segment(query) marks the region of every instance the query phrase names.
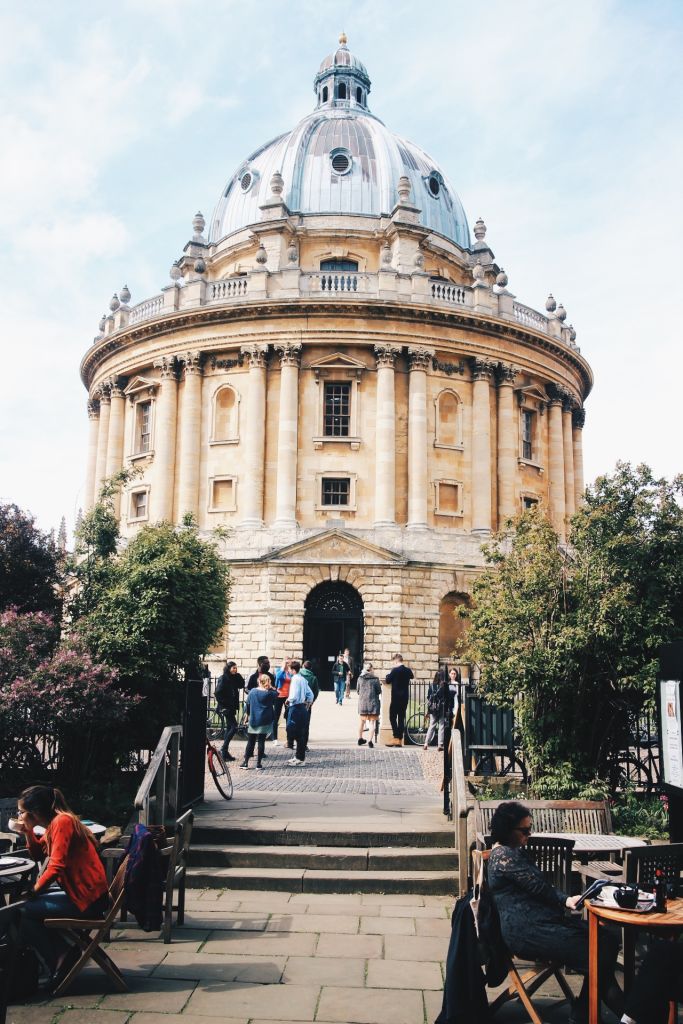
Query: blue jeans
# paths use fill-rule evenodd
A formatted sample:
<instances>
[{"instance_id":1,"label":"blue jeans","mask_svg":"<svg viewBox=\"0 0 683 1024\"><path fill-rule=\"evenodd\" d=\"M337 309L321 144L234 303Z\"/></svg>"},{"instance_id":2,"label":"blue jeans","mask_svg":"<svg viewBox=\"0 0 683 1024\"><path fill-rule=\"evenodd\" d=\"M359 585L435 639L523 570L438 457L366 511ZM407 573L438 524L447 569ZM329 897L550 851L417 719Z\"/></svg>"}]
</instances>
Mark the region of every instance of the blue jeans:
<instances>
[{"instance_id":1,"label":"blue jeans","mask_svg":"<svg viewBox=\"0 0 683 1024\"><path fill-rule=\"evenodd\" d=\"M345 694L346 682L344 677L335 677L335 689L336 699L337 703L342 704L343 700Z\"/></svg>"},{"instance_id":2,"label":"blue jeans","mask_svg":"<svg viewBox=\"0 0 683 1024\"><path fill-rule=\"evenodd\" d=\"M64 891L58 890L50 890L46 894L29 899L20 910L20 945L31 946L39 955L51 972L55 970L58 958L68 947L60 932L45 929L43 922L47 918L68 918L86 916L76 906Z\"/></svg>"}]
</instances>

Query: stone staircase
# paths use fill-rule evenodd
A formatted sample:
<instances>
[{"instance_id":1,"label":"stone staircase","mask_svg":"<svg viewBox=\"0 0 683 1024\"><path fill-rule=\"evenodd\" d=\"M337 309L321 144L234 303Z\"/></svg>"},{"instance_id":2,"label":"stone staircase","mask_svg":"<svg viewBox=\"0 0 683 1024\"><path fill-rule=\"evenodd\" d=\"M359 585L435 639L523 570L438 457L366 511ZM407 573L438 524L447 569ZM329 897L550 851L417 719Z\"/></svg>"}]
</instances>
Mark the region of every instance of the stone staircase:
<instances>
[{"instance_id":1,"label":"stone staircase","mask_svg":"<svg viewBox=\"0 0 683 1024\"><path fill-rule=\"evenodd\" d=\"M360 831L305 830L287 827L280 830L222 826L199 822L193 832L187 881L188 887L245 890L267 889L293 893L365 893L457 895L458 855L454 847L454 833L450 830L416 831Z\"/></svg>"}]
</instances>

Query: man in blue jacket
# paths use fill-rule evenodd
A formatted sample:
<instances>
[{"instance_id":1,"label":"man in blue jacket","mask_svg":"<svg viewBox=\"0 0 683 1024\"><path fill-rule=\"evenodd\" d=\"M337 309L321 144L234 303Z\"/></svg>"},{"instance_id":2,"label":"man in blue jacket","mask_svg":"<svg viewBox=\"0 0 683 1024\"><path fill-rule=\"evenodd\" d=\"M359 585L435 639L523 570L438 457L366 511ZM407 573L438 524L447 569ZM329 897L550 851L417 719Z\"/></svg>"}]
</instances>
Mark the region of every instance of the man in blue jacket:
<instances>
[{"instance_id":1,"label":"man in blue jacket","mask_svg":"<svg viewBox=\"0 0 683 1024\"><path fill-rule=\"evenodd\" d=\"M290 682L288 700L287 733L289 746L296 742L296 755L287 763L292 766L303 767L305 760L307 731L310 708L314 699L314 694L306 679L301 673L301 665L299 661L292 660L290 667L293 674Z\"/></svg>"}]
</instances>

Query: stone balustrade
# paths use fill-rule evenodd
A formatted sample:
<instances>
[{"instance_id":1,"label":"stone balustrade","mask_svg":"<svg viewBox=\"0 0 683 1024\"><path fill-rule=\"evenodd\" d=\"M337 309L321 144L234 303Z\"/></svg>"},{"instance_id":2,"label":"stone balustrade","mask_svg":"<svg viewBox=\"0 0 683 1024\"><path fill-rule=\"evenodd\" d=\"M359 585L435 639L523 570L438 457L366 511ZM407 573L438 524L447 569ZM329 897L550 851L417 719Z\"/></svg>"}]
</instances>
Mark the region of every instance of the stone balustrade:
<instances>
[{"instance_id":1,"label":"stone balustrade","mask_svg":"<svg viewBox=\"0 0 683 1024\"><path fill-rule=\"evenodd\" d=\"M108 319L104 334L115 334L133 325L179 310L205 305L231 304L251 299L255 301L277 300L281 289L285 298L297 293L302 297L331 298L395 298L398 302L451 307L479 308L481 293L476 298L472 287L427 277L423 274L399 275L388 268L376 273L350 272L298 272L298 277L292 283L292 269L265 274L262 270L258 272L259 281L251 274L214 281L196 281L183 285L147 299L140 303ZM486 289L491 298L490 313L562 341L571 349L579 351L570 336L570 329L554 317L549 317L517 301L507 291L499 296Z\"/></svg>"}]
</instances>

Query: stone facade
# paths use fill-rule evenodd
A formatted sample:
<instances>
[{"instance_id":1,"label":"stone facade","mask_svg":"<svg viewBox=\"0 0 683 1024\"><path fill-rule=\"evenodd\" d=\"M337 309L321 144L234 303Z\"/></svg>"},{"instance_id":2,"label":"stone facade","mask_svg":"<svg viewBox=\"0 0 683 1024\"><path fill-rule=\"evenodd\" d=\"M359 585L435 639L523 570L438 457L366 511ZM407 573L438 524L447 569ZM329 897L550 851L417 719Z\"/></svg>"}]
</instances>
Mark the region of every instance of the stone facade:
<instances>
[{"instance_id":1,"label":"stone facade","mask_svg":"<svg viewBox=\"0 0 683 1024\"><path fill-rule=\"evenodd\" d=\"M90 416L86 498L92 504L103 479L125 465L137 470L118 507L124 539L149 522L194 516L202 531L228 527L222 551L233 567L234 590L224 650L245 669L263 652L276 659L303 650L310 594L323 582L338 583L339 623L355 614L343 601L345 583L357 594L353 653L384 665L399 649L421 675L431 675L439 657L448 654L444 609L467 598L473 577L482 567L481 542L513 515L535 502L547 510L561 537L583 491L582 428L592 376L561 306L550 296L543 314L517 302L487 242L485 224L476 222L472 244L459 202L438 167L417 175L417 155L393 184L391 204L369 212L367 195L350 180L363 156L338 148L313 159L279 139L248 159L223 193L206 240L204 218L198 214L183 255L171 268L171 282L159 295L131 307L128 289L115 296L81 367ZM367 110L368 77L343 44L317 77L318 117L365 132L379 155L397 141ZM336 212L327 191L312 200L315 182L331 177L342 199ZM271 169L269 189L265 187L266 153L282 155L282 173ZM239 213L260 175L259 204ZM355 100L334 98L356 75ZM328 614L334 620L334 587L326 588ZM387 159L382 189L396 169ZM330 631L329 645L348 634Z\"/></svg>"}]
</instances>

